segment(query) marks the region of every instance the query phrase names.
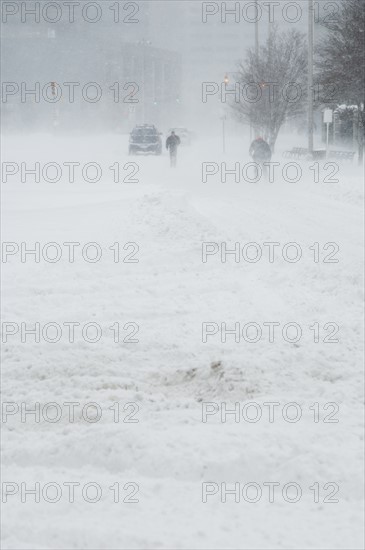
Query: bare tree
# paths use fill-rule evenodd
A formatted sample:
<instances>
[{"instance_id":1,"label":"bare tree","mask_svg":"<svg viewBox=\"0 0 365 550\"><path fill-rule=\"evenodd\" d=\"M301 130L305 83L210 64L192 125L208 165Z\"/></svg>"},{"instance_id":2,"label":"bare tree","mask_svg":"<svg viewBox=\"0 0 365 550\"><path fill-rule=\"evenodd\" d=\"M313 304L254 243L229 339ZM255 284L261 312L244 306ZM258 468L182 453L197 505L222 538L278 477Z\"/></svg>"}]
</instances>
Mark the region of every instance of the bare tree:
<instances>
[{"instance_id":1,"label":"bare tree","mask_svg":"<svg viewBox=\"0 0 365 550\"><path fill-rule=\"evenodd\" d=\"M248 50L246 59L240 63L236 78L240 86L240 101L231 102L236 118L243 122L249 122L269 143L273 150L279 133L286 120L296 117L304 112L307 104L307 52L305 35L295 30L279 33L275 27L265 45L261 46L257 56L253 49Z\"/></svg>"},{"instance_id":2,"label":"bare tree","mask_svg":"<svg viewBox=\"0 0 365 550\"><path fill-rule=\"evenodd\" d=\"M341 104L349 106L356 106L357 137L359 146L359 161L363 160L365 122L364 115L364 93L365 75L364 62L365 50L364 46L365 34L365 0L346 0L342 5L339 17L327 23L323 22L328 31L317 49L316 67L317 71L316 80L324 92L318 96L326 99L326 107L336 107ZM330 91L330 101L327 98Z\"/></svg>"}]
</instances>

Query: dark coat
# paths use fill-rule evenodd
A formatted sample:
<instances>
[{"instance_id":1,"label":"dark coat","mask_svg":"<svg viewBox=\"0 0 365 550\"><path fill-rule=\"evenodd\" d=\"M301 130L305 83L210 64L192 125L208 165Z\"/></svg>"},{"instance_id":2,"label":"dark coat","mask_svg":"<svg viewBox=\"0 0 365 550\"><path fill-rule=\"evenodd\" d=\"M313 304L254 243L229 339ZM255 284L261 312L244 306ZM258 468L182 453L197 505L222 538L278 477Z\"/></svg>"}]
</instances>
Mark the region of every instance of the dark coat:
<instances>
[{"instance_id":1,"label":"dark coat","mask_svg":"<svg viewBox=\"0 0 365 550\"><path fill-rule=\"evenodd\" d=\"M166 149L170 149L170 153L173 153L177 151L178 144L179 146L181 142L179 136L171 134L167 139L166 142Z\"/></svg>"},{"instance_id":2,"label":"dark coat","mask_svg":"<svg viewBox=\"0 0 365 550\"><path fill-rule=\"evenodd\" d=\"M262 162L270 162L272 154L271 149L267 142L261 138L262 139L257 139L253 141L250 147L249 153L255 161Z\"/></svg>"}]
</instances>

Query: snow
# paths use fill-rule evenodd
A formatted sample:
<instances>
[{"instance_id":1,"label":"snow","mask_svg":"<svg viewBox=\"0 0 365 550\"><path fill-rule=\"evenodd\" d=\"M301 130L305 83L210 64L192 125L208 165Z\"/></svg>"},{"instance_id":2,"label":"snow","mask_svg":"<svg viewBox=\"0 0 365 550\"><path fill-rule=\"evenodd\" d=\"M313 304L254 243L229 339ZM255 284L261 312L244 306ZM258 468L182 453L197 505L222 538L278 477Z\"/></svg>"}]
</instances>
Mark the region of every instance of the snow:
<instances>
[{"instance_id":1,"label":"snow","mask_svg":"<svg viewBox=\"0 0 365 550\"><path fill-rule=\"evenodd\" d=\"M355 549L363 547L361 526L363 490L362 262L363 258L362 170L355 165L339 164L338 183L322 183L329 171L321 165L321 183L315 183L310 164L302 162L303 177L296 183L285 182L279 173L274 183L235 183L233 176L221 184L218 174L202 184L202 163L248 163L248 139L229 137L227 155L222 155L220 142L203 136L190 147L180 148L177 169L171 171L167 157L128 157L126 136L36 136L9 136L3 149L3 161L28 163L99 162L104 174L98 183L83 183L78 170L75 183L66 182L66 170L58 183L35 183L30 176L24 184L17 174L3 184L3 241L33 245L59 242L63 252L60 262L35 261L30 255L23 264L18 253L3 263L3 323L81 323L98 323L104 332L97 343L84 342L78 327L72 344L65 327L60 342L35 341L30 335L23 344L18 333L3 344L3 402L26 403L29 407L56 401L62 408L62 418L56 423L13 414L3 424L3 482L18 483L20 491L3 504L3 549L154 549L158 548L241 549ZM226 323L229 330L237 323L299 323L304 334L296 344L283 340L280 327L272 343L266 330L258 343L236 342L231 334L222 342L220 332L202 343L202 323ZM260 502L235 501L232 494L222 503L220 492L202 502L202 483L257 484L264 490ZM222 242L232 249L235 243L259 243L264 255L256 264L229 256L225 264L219 260ZM20 482L29 488L53 482L63 487L60 501L52 504L42 497L37 504L31 494L21 503ZM230 409L254 402L263 410L259 422L221 420L222 402ZM64 482L97 483L103 491L97 503L85 502L78 489L71 504ZM110 167L114 162L139 164L138 183L114 183ZM139 324L138 343L114 342L111 326L118 321L122 329L126 322ZM138 263L114 263L111 246L119 241L122 258L133 249L122 250L125 243L138 243ZM103 254L101 260L93 264L83 259L79 249L90 241L100 244ZM280 489L290 481L299 484L303 493L298 503L285 502ZM304 256L296 263L286 262L281 253L286 243L299 243ZM93 424L82 417L82 407L91 401L101 406L102 418ZM294 424L283 419L282 408L294 401L302 410L302 418ZM326 322L339 325L339 343L324 343ZM288 135L278 145L274 160L286 164L280 152L300 142ZM323 263L325 243L337 243L336 263ZM202 262L202 242L218 243L219 253ZM121 420L134 411L139 423L114 422L113 403L119 403ZM122 502L132 488L122 489L127 482L139 484L138 503ZM202 423L202 408L206 402L216 403L220 410ZM79 242L74 263L67 261L65 242ZM273 503L268 500L267 482L281 483ZM338 484L337 503L322 502L334 489L325 483ZM69 422L65 402L77 402L74 422ZM277 242L275 261L271 264L265 242ZM111 485L121 483L121 502L114 503ZM322 422L336 407L322 408L328 403L338 404L334 423ZM278 402L273 423L269 421L267 402ZM320 342L315 344L310 326L320 323ZM312 245L319 242L321 262L314 263ZM312 485L320 484L320 503L314 502ZM312 404L319 403L320 422L314 422Z\"/></svg>"}]
</instances>

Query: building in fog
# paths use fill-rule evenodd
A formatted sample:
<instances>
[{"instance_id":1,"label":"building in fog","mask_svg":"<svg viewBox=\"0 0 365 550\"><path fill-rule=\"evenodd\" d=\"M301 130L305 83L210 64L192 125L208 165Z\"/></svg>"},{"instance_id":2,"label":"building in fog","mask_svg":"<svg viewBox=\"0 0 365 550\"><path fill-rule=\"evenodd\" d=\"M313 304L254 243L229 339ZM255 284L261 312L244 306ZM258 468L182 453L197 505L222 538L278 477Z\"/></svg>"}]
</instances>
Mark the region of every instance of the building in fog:
<instances>
[{"instance_id":1,"label":"building in fog","mask_svg":"<svg viewBox=\"0 0 365 550\"><path fill-rule=\"evenodd\" d=\"M213 117L219 117L217 105L214 101L202 105L202 83L209 81L220 83L224 81L225 74L236 70L237 63L244 57L246 48L253 45L254 35L253 24L248 30L246 26L236 22L234 16L228 16L226 23L222 23L220 16L209 18L205 24L203 18L203 3L199 0L189 0L169 2L156 0L148 3L148 16L149 24L146 30L148 37L156 46L180 52L182 59L182 107L181 112L177 114L177 125L195 125L208 122Z\"/></svg>"},{"instance_id":2,"label":"building in fog","mask_svg":"<svg viewBox=\"0 0 365 550\"><path fill-rule=\"evenodd\" d=\"M149 34L149 20L144 13L143 24L120 28L107 22L94 25L78 20L71 24L67 21L51 25L43 21L24 24L15 19L4 25L2 45L5 58L12 61L2 66L2 81L19 88L18 93L8 94L2 103L3 125L9 129L25 129L43 131L57 127L59 131L78 130L82 131L107 130L126 132L136 123L149 123L168 128L175 119L181 104L181 55L162 47L158 47L145 37ZM55 96L50 85L51 81L55 83Z\"/></svg>"},{"instance_id":3,"label":"building in fog","mask_svg":"<svg viewBox=\"0 0 365 550\"><path fill-rule=\"evenodd\" d=\"M181 106L182 66L180 55L162 48L155 48L148 40L142 40L137 43L124 42L121 46L119 52L108 63L108 73L105 79L110 82L123 83L123 87L120 91L120 103L123 116L116 125L123 130L127 125L128 129L136 123L151 123L163 128L170 126Z\"/></svg>"}]
</instances>

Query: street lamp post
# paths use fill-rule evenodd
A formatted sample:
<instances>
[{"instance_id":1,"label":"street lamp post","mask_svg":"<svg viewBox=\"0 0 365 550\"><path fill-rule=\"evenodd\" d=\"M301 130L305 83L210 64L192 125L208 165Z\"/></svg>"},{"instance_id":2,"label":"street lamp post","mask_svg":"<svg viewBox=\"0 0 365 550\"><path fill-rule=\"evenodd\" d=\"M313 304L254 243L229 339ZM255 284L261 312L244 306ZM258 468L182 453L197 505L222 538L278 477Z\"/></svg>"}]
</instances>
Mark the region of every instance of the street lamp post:
<instances>
[{"instance_id":1,"label":"street lamp post","mask_svg":"<svg viewBox=\"0 0 365 550\"><path fill-rule=\"evenodd\" d=\"M53 107L53 129L54 131L57 129L59 122L59 113L58 109L57 104L58 103L54 102ZM51 90L53 99L55 99L56 95L56 83L57 82L53 81L51 83Z\"/></svg>"},{"instance_id":2,"label":"street lamp post","mask_svg":"<svg viewBox=\"0 0 365 550\"><path fill-rule=\"evenodd\" d=\"M314 42L314 0L308 0L308 146L309 154L312 155L314 146L314 127L313 104L313 64Z\"/></svg>"},{"instance_id":3,"label":"street lamp post","mask_svg":"<svg viewBox=\"0 0 365 550\"><path fill-rule=\"evenodd\" d=\"M256 19L255 20L255 50L256 64L259 56L259 19L258 4L258 0L255 0ZM256 137L257 134L257 129L255 125L253 129ZM250 135L251 133L251 129L252 125L250 122Z\"/></svg>"},{"instance_id":4,"label":"street lamp post","mask_svg":"<svg viewBox=\"0 0 365 550\"><path fill-rule=\"evenodd\" d=\"M226 152L226 130L225 126L226 118L227 118L226 114L223 114L221 118L222 120L222 146L223 154L227 153Z\"/></svg>"},{"instance_id":5,"label":"street lamp post","mask_svg":"<svg viewBox=\"0 0 365 550\"><path fill-rule=\"evenodd\" d=\"M143 49L142 50L142 116L143 118L142 123L145 123L146 111L146 99L147 97L146 90L146 47L147 45L151 45L151 42L144 39L138 43L142 45Z\"/></svg>"},{"instance_id":6,"label":"street lamp post","mask_svg":"<svg viewBox=\"0 0 365 550\"><path fill-rule=\"evenodd\" d=\"M143 75L143 79L142 100L142 115L143 119L142 120L142 124L146 123L145 122L146 114L146 61L146 43L144 39L143 41L143 70L142 68Z\"/></svg>"},{"instance_id":7,"label":"street lamp post","mask_svg":"<svg viewBox=\"0 0 365 550\"><path fill-rule=\"evenodd\" d=\"M256 13L255 26L255 50L256 58L258 57L259 51L259 21L258 4L258 0L255 0L255 9Z\"/></svg>"},{"instance_id":8,"label":"street lamp post","mask_svg":"<svg viewBox=\"0 0 365 550\"><path fill-rule=\"evenodd\" d=\"M222 148L224 155L226 151L226 126L227 114L223 111L221 117L222 123ZM229 75L234 75L235 80L236 78L236 72L226 72L224 78L224 83L226 86L229 82Z\"/></svg>"}]
</instances>

